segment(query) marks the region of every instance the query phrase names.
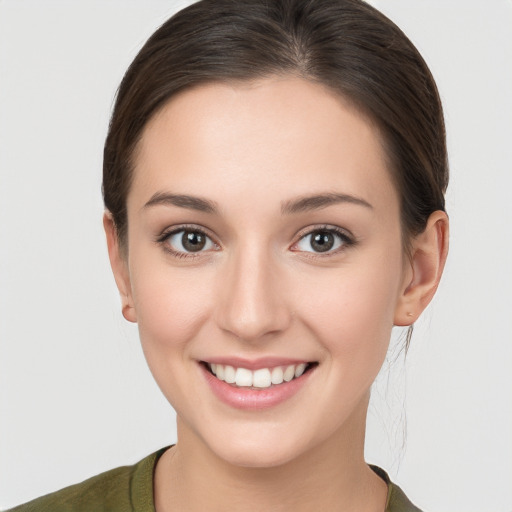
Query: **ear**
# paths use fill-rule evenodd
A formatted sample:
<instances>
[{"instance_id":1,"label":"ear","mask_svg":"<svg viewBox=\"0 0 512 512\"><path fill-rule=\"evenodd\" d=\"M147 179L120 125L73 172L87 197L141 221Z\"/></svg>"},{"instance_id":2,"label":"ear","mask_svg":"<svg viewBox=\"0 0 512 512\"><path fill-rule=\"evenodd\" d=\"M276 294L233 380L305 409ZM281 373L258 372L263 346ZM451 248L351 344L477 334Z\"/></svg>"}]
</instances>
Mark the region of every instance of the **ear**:
<instances>
[{"instance_id":1,"label":"ear","mask_svg":"<svg viewBox=\"0 0 512 512\"><path fill-rule=\"evenodd\" d=\"M116 283L121 297L122 305L122 313L126 320L136 323L137 319L131 289L131 285L127 257L123 252L119 242L117 231L111 213L106 211L103 217L103 223L105 231L110 262Z\"/></svg>"},{"instance_id":2,"label":"ear","mask_svg":"<svg viewBox=\"0 0 512 512\"><path fill-rule=\"evenodd\" d=\"M406 264L408 268L404 273L404 281L395 312L394 325L401 326L406 326L414 323L433 298L439 284L446 260L448 249L449 222L446 213L442 211L436 211L430 215L425 230L414 238L411 245L410 259Z\"/></svg>"}]
</instances>

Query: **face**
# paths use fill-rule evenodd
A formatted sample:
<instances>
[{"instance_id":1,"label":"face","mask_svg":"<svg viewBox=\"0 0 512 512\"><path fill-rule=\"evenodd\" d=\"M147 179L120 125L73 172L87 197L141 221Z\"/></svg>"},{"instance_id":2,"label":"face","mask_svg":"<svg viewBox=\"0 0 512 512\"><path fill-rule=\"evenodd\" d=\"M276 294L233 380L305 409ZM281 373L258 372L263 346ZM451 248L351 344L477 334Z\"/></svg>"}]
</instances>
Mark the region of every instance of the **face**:
<instances>
[{"instance_id":1,"label":"face","mask_svg":"<svg viewBox=\"0 0 512 512\"><path fill-rule=\"evenodd\" d=\"M147 125L136 155L134 179L128 198L128 251L117 277L126 301L125 317L138 323L144 352L154 377L178 415L180 441L195 440L226 461L245 466L270 466L285 463L323 444L363 432L369 389L384 360L394 320L410 275L402 249L398 195L392 183L377 129L351 106L321 86L293 78L274 78L240 85L211 84L192 89L172 99Z\"/></svg>"}]
</instances>

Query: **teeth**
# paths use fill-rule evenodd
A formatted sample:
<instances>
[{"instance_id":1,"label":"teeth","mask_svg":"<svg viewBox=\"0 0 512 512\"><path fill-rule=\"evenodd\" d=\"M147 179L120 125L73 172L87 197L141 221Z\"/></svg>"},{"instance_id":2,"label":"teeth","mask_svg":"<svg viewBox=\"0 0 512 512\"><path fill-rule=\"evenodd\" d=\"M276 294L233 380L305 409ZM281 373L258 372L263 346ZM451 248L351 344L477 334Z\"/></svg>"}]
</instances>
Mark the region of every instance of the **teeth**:
<instances>
[{"instance_id":1,"label":"teeth","mask_svg":"<svg viewBox=\"0 0 512 512\"><path fill-rule=\"evenodd\" d=\"M224 371L224 378L225 382L230 383L235 383L236 379L236 376L234 367L227 365L226 364Z\"/></svg>"},{"instance_id":2,"label":"teeth","mask_svg":"<svg viewBox=\"0 0 512 512\"><path fill-rule=\"evenodd\" d=\"M251 387L253 383L253 375L251 371L247 369L243 368L237 368L235 382L237 386L242 387Z\"/></svg>"},{"instance_id":3,"label":"teeth","mask_svg":"<svg viewBox=\"0 0 512 512\"><path fill-rule=\"evenodd\" d=\"M229 365L215 364L209 364L209 367L214 375L220 380L222 380L230 384L234 384L239 387L250 387L262 389L270 387L272 385L278 385L284 382L289 382L293 379L302 376L307 367L307 363L301 363L297 365L289 365L285 367L280 366L272 368L262 368L254 371L244 368L235 368Z\"/></svg>"},{"instance_id":4,"label":"teeth","mask_svg":"<svg viewBox=\"0 0 512 512\"><path fill-rule=\"evenodd\" d=\"M292 380L294 378L295 374L295 366L293 365L289 365L291 366L286 367L283 377L284 381L288 382Z\"/></svg>"},{"instance_id":5,"label":"teeth","mask_svg":"<svg viewBox=\"0 0 512 512\"><path fill-rule=\"evenodd\" d=\"M271 383L271 373L269 369L264 368L254 371L253 376L253 386L259 388L265 388L270 387Z\"/></svg>"},{"instance_id":6,"label":"teeth","mask_svg":"<svg viewBox=\"0 0 512 512\"><path fill-rule=\"evenodd\" d=\"M282 383L283 381L283 369L280 367L276 367L272 370L271 379L272 384L277 385Z\"/></svg>"},{"instance_id":7,"label":"teeth","mask_svg":"<svg viewBox=\"0 0 512 512\"><path fill-rule=\"evenodd\" d=\"M294 375L296 378L302 375L304 372L306 368L306 364L304 363L302 363L298 365L297 366L295 369Z\"/></svg>"}]
</instances>

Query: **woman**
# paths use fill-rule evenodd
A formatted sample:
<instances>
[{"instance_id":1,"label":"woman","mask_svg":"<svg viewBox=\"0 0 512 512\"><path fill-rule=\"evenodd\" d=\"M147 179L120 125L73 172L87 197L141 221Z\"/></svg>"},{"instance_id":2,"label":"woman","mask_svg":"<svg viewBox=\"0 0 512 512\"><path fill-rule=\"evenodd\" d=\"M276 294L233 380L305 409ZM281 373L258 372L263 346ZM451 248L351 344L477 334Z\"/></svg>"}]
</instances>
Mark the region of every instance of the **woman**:
<instances>
[{"instance_id":1,"label":"woman","mask_svg":"<svg viewBox=\"0 0 512 512\"><path fill-rule=\"evenodd\" d=\"M447 254L448 220L443 206L448 174L442 110L433 78L415 48L394 24L365 3L355 0L289 0L277 2L219 0L198 2L169 19L148 41L130 67L121 83L105 145L103 190L106 209L104 221L111 264L121 297L124 318L138 324L143 349L154 378L177 413L178 442L129 468L118 468L14 510L354 510L383 511L418 510L381 470L364 462L364 434L370 388L383 362L393 326L411 326L431 300L439 283Z\"/></svg>"}]
</instances>

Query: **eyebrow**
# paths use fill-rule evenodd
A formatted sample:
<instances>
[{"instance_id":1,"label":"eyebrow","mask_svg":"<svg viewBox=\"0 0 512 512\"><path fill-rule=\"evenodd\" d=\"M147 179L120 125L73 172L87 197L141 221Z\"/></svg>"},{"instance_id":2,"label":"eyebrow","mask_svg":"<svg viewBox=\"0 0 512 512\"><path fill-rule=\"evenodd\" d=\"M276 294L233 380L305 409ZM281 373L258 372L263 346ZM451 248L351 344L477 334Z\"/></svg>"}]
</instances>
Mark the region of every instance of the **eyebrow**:
<instances>
[{"instance_id":1,"label":"eyebrow","mask_svg":"<svg viewBox=\"0 0 512 512\"><path fill-rule=\"evenodd\" d=\"M372 205L363 199L348 194L332 193L325 193L306 196L302 196L296 199L283 202L281 206L281 213L284 215L296 214L321 209L335 204L344 203L354 204L373 209ZM201 197L183 194L174 194L163 192L156 192L145 204L143 208L144 209L160 205L170 205L202 212L212 214L218 213L218 207L216 202Z\"/></svg>"},{"instance_id":2,"label":"eyebrow","mask_svg":"<svg viewBox=\"0 0 512 512\"><path fill-rule=\"evenodd\" d=\"M374 209L372 205L363 199L348 194L332 193L326 193L324 194L317 194L308 196L304 196L293 200L287 201L282 204L281 211L283 215L288 214L293 214L306 212L324 208L335 204L344 203L348 203L362 206L370 209Z\"/></svg>"},{"instance_id":3,"label":"eyebrow","mask_svg":"<svg viewBox=\"0 0 512 512\"><path fill-rule=\"evenodd\" d=\"M210 200L195 196L179 194L173 194L161 192L156 192L143 207L144 209L159 205L170 205L193 210L212 214L218 212L217 204Z\"/></svg>"}]
</instances>

